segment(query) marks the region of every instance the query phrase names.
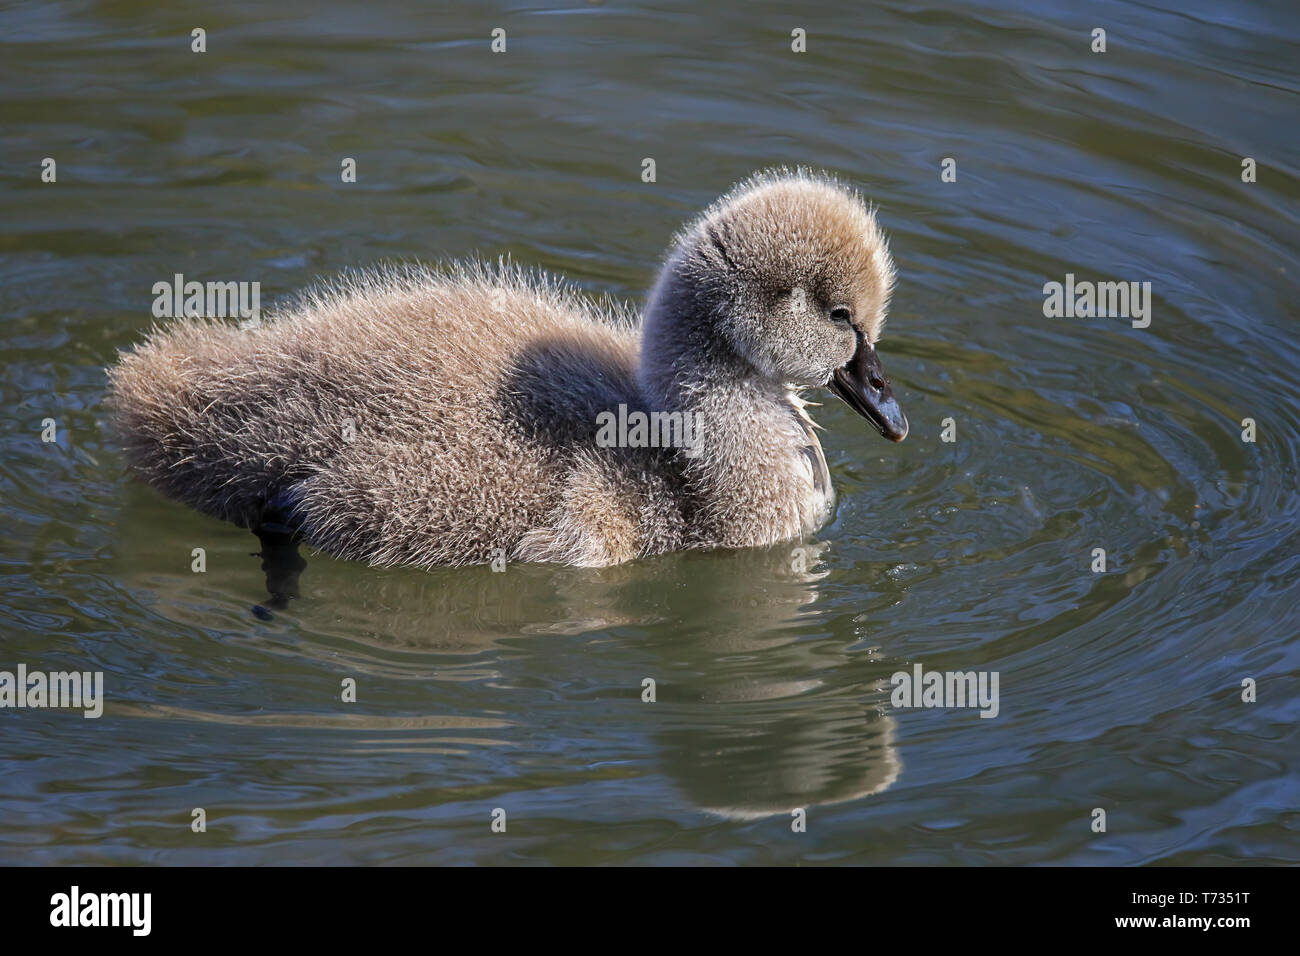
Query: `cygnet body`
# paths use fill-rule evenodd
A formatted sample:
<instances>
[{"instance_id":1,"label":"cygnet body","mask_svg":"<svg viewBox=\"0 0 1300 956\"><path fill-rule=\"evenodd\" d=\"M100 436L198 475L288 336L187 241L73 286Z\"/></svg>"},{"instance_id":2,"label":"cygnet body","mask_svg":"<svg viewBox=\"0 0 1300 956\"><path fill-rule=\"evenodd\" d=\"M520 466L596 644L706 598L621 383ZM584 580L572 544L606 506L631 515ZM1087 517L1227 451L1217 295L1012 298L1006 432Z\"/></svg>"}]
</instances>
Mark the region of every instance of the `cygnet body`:
<instances>
[{"instance_id":1,"label":"cygnet body","mask_svg":"<svg viewBox=\"0 0 1300 956\"><path fill-rule=\"evenodd\" d=\"M330 554L380 565L463 565L505 560L604 566L679 549L764 546L809 535L825 521L835 501L829 473L800 392L827 384L890 439L901 440L908 429L874 353L895 275L885 240L864 202L837 182L804 172L756 175L723 197L677 235L640 318L627 309L595 303L544 277L479 266L375 272L334 283L249 329L207 319L184 319L159 329L110 371L110 406L130 464L149 484L207 514L252 528L276 527Z\"/></svg>"}]
</instances>

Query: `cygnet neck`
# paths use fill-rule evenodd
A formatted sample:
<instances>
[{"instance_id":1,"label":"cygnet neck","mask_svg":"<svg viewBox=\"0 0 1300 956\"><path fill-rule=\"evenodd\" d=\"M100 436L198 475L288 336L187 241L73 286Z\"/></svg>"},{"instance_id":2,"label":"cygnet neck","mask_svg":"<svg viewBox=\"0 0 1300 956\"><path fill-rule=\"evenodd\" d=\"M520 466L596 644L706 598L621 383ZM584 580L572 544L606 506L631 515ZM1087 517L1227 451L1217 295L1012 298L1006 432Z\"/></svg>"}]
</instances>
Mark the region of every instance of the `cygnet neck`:
<instances>
[{"instance_id":1,"label":"cygnet neck","mask_svg":"<svg viewBox=\"0 0 1300 956\"><path fill-rule=\"evenodd\" d=\"M707 504L700 517L700 531L719 545L741 547L766 544L810 532L823 520L833 498L821 448L789 385L762 373L730 343L718 335L708 298L669 274L656 285L645 314L639 376L643 396L650 409L697 414L700 440L698 455L685 461L685 480Z\"/></svg>"}]
</instances>

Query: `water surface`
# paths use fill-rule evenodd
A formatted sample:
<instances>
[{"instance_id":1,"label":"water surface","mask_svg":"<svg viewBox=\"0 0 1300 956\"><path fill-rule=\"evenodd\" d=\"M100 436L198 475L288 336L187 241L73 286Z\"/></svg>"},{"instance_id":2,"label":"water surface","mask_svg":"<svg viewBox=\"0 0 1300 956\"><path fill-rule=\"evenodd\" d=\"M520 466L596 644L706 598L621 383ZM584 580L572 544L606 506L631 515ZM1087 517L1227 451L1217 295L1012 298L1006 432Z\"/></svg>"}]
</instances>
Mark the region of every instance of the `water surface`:
<instances>
[{"instance_id":1,"label":"water surface","mask_svg":"<svg viewBox=\"0 0 1300 956\"><path fill-rule=\"evenodd\" d=\"M10 4L0 16L0 353L4 362L0 467L0 668L103 670L108 700L100 720L58 710L0 712L0 863L1300 863L1297 723L1300 719L1297 270L1296 12L1290 3L925 3L700 6L693 4L478 5L460 11L406 3L155 4L124 1ZM890 446L827 393L817 415L841 500L833 522L801 549L676 555L598 571L531 566L415 573L312 558L300 603L268 623L248 611L264 594L252 535L194 514L130 480L105 426L103 368L151 326L152 284L173 277L260 282L265 305L333 272L387 260L510 256L630 300L641 298L673 230L740 177L781 163L833 170L871 196L890 235L901 275L881 352L913 429L904 445ZM914 666L1000 674L1000 713L891 707L889 676ZM1044 317L1042 287L1066 277L1153 283L1152 323ZM357 159L358 183L340 183L342 158ZM207 54L189 52L195 26L208 30ZM790 52L794 27L808 30L808 53ZM1090 52L1092 28L1107 29L1107 53ZM507 53L488 50L495 26L507 29ZM1257 160L1258 182L1241 182L1242 157ZM57 159L57 183L39 181L45 156ZM358 681L357 703L339 700L344 678ZM190 831L193 808L207 810L207 833ZM807 833L790 831L794 807L807 810ZM58 442L39 440L44 418L57 421ZM1258 701L1241 702L1242 679L1258 682ZM939 179L945 157L957 159L957 182ZM490 830L493 809L507 811L507 833ZM1092 573L1094 548L1106 549L1108 572ZM1257 442L1242 442L1242 418L1257 422ZM657 702L641 702L643 679L656 680ZM656 159L657 182L640 180L645 157Z\"/></svg>"}]
</instances>

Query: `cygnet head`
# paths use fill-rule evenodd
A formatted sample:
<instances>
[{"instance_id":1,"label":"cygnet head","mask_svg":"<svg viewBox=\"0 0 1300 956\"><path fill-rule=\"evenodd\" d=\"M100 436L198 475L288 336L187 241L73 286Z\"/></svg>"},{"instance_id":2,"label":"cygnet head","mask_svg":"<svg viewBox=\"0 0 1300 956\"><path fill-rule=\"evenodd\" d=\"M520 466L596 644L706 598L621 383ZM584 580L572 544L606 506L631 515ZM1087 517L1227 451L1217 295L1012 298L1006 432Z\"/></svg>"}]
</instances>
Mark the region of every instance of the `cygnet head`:
<instances>
[{"instance_id":1,"label":"cygnet head","mask_svg":"<svg viewBox=\"0 0 1300 956\"><path fill-rule=\"evenodd\" d=\"M668 338L692 340L693 347L711 349L747 367L746 374L798 388L828 385L890 440L902 441L908 428L874 349L884 323L895 273L887 242L872 213L856 193L834 181L804 172L763 173L735 187L680 233L650 302L647 325L647 349L665 346ZM646 362L663 361L647 353Z\"/></svg>"}]
</instances>

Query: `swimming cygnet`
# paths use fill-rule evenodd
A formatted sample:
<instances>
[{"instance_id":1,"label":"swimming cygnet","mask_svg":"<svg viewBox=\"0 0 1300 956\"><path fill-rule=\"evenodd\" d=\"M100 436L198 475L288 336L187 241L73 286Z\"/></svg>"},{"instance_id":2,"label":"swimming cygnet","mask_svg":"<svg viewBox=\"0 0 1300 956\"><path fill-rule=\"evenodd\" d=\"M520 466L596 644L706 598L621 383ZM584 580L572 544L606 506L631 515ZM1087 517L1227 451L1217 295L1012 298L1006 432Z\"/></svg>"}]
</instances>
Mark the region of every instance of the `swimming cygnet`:
<instances>
[{"instance_id":1,"label":"swimming cygnet","mask_svg":"<svg viewBox=\"0 0 1300 956\"><path fill-rule=\"evenodd\" d=\"M902 441L908 428L875 352L895 273L886 242L870 210L851 189L809 172L757 174L725 195L677 235L639 320L626 308L599 304L548 278L506 267L464 266L383 271L345 278L250 328L192 317L159 329L110 371L110 406L130 464L151 486L203 512L267 534L287 535L336 556L381 565L437 566L526 560L601 567L679 549L757 547L809 535L825 521L835 501L827 465L800 393L827 385L890 440Z\"/></svg>"}]
</instances>

